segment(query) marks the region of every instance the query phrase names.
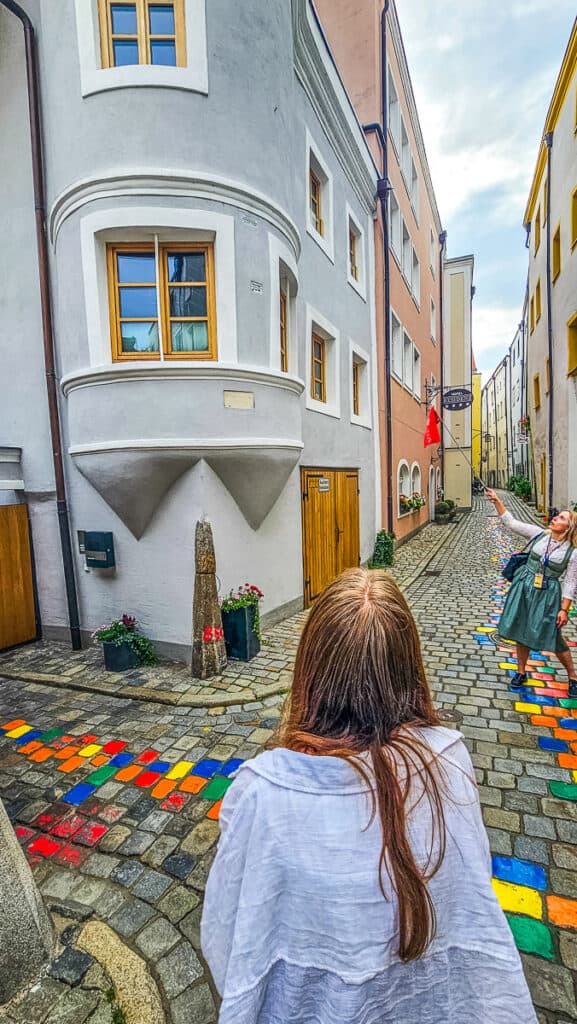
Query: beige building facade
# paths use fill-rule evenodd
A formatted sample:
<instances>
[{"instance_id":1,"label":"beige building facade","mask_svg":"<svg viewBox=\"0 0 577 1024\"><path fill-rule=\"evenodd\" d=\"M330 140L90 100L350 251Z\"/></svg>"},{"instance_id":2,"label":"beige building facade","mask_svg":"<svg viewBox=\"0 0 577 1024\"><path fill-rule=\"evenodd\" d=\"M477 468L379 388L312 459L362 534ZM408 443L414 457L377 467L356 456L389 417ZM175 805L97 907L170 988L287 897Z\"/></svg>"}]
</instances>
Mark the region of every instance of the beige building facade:
<instances>
[{"instance_id":1,"label":"beige building facade","mask_svg":"<svg viewBox=\"0 0 577 1024\"><path fill-rule=\"evenodd\" d=\"M444 260L443 301L444 314L443 381L445 387L472 390L473 357L472 352L472 310L474 258L469 256ZM446 408L442 411L443 425L444 473L444 497L453 500L459 507L470 508L472 503L472 406L466 408L453 410Z\"/></svg>"}]
</instances>

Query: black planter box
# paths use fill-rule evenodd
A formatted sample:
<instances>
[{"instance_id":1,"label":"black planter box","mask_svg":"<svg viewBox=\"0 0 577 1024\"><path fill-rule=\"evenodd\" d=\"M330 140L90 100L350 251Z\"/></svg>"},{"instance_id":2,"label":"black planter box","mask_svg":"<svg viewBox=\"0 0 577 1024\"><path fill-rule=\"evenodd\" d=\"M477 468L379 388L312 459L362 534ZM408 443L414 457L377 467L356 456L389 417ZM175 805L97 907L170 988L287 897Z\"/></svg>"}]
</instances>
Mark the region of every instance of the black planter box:
<instances>
[{"instance_id":1,"label":"black planter box","mask_svg":"<svg viewBox=\"0 0 577 1024\"><path fill-rule=\"evenodd\" d=\"M260 641L254 630L254 624L257 610L255 605L242 608L222 613L223 626L227 657L233 660L251 661L260 651Z\"/></svg>"},{"instance_id":2,"label":"black planter box","mask_svg":"<svg viewBox=\"0 0 577 1024\"><path fill-rule=\"evenodd\" d=\"M126 643L122 643L118 645L111 642L103 642L104 665L107 671L120 672L135 668L139 663L138 657L130 645Z\"/></svg>"}]
</instances>

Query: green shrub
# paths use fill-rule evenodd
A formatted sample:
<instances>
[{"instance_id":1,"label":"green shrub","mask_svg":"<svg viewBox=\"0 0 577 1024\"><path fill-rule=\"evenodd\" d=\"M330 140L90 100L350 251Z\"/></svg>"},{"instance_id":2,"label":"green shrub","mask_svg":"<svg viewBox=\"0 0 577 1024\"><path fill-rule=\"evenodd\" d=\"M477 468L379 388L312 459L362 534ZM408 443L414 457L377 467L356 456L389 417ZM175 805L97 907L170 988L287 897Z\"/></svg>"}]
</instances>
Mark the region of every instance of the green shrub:
<instances>
[{"instance_id":1,"label":"green shrub","mask_svg":"<svg viewBox=\"0 0 577 1024\"><path fill-rule=\"evenodd\" d=\"M444 505L445 503L448 507L450 511L451 510L455 509L456 505L455 501L451 499L445 498L444 501Z\"/></svg>"},{"instance_id":2,"label":"green shrub","mask_svg":"<svg viewBox=\"0 0 577 1024\"><path fill-rule=\"evenodd\" d=\"M396 535L383 530L377 534L372 557L369 561L369 568L383 568L392 565L394 557L393 553L394 549L393 544Z\"/></svg>"},{"instance_id":3,"label":"green shrub","mask_svg":"<svg viewBox=\"0 0 577 1024\"><path fill-rule=\"evenodd\" d=\"M515 493L515 489L518 482L522 478L516 475L512 475L508 480L506 485L506 489L511 492Z\"/></svg>"},{"instance_id":4,"label":"green shrub","mask_svg":"<svg viewBox=\"0 0 577 1024\"><path fill-rule=\"evenodd\" d=\"M450 508L449 504L445 501L441 501L436 503L435 508L435 514L438 516L445 516L449 514Z\"/></svg>"},{"instance_id":5,"label":"green shrub","mask_svg":"<svg viewBox=\"0 0 577 1024\"><path fill-rule=\"evenodd\" d=\"M527 499L531 497L532 489L530 481L525 476L520 476L516 478L514 489L515 495L523 499Z\"/></svg>"}]
</instances>

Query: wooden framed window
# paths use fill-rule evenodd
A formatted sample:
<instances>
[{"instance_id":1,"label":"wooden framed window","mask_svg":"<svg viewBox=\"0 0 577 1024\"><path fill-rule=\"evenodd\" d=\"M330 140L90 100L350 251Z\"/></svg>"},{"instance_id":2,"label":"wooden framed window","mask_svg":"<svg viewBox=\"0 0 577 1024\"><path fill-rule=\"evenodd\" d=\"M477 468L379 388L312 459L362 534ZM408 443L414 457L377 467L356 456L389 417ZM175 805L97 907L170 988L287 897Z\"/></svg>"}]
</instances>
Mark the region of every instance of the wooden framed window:
<instances>
[{"instance_id":1,"label":"wooden framed window","mask_svg":"<svg viewBox=\"0 0 577 1024\"><path fill-rule=\"evenodd\" d=\"M545 393L549 394L551 387L551 373L550 360L547 355L545 362Z\"/></svg>"},{"instance_id":2,"label":"wooden framed window","mask_svg":"<svg viewBox=\"0 0 577 1024\"><path fill-rule=\"evenodd\" d=\"M138 64L186 67L186 50L184 0L134 0L127 2L120 0L99 0L99 13L102 67L106 68Z\"/></svg>"},{"instance_id":3,"label":"wooden framed window","mask_svg":"<svg viewBox=\"0 0 577 1024\"><path fill-rule=\"evenodd\" d=\"M553 236L552 243L552 279L554 283L561 272L561 227L558 225Z\"/></svg>"},{"instance_id":4,"label":"wooden framed window","mask_svg":"<svg viewBox=\"0 0 577 1024\"><path fill-rule=\"evenodd\" d=\"M536 285L535 296L535 322L538 322L540 319L542 310L541 299L541 283L539 278Z\"/></svg>"},{"instance_id":5,"label":"wooden framed window","mask_svg":"<svg viewBox=\"0 0 577 1024\"><path fill-rule=\"evenodd\" d=\"M288 354L287 331L287 298L285 293L281 288L280 295L280 314L279 318L280 324L280 367L282 372L288 372Z\"/></svg>"},{"instance_id":6,"label":"wooden framed window","mask_svg":"<svg viewBox=\"0 0 577 1024\"><path fill-rule=\"evenodd\" d=\"M313 332L311 342L311 396L315 401L326 402L326 344L325 340Z\"/></svg>"},{"instance_id":7,"label":"wooden framed window","mask_svg":"<svg viewBox=\"0 0 577 1024\"><path fill-rule=\"evenodd\" d=\"M320 180L312 169L309 170L309 201L312 220L313 225L316 231L322 236L324 235L324 226L322 216L322 188Z\"/></svg>"},{"instance_id":8,"label":"wooden framed window","mask_svg":"<svg viewBox=\"0 0 577 1024\"><path fill-rule=\"evenodd\" d=\"M540 378L540 374L535 374L533 378L534 397L534 401L535 409L539 410L541 406L541 399Z\"/></svg>"},{"instance_id":9,"label":"wooden framed window","mask_svg":"<svg viewBox=\"0 0 577 1024\"><path fill-rule=\"evenodd\" d=\"M534 296L531 296L530 303L530 330L531 334L534 330L535 324L535 305Z\"/></svg>"},{"instance_id":10,"label":"wooden framed window","mask_svg":"<svg viewBox=\"0 0 577 1024\"><path fill-rule=\"evenodd\" d=\"M351 225L349 225L349 268L351 276L357 281L359 280L359 272L357 260L357 237Z\"/></svg>"},{"instance_id":11,"label":"wooden framed window","mask_svg":"<svg viewBox=\"0 0 577 1024\"><path fill-rule=\"evenodd\" d=\"M567 376L577 376L577 311L568 322L567 325L568 363Z\"/></svg>"},{"instance_id":12,"label":"wooden framed window","mask_svg":"<svg viewBox=\"0 0 577 1024\"><path fill-rule=\"evenodd\" d=\"M352 365L353 404L353 413L356 417L360 415L360 365L358 361L353 358Z\"/></svg>"},{"instance_id":13,"label":"wooden framed window","mask_svg":"<svg viewBox=\"0 0 577 1024\"><path fill-rule=\"evenodd\" d=\"M534 253L536 254L540 246L541 234L541 207L539 206L536 213L534 224Z\"/></svg>"},{"instance_id":14,"label":"wooden framed window","mask_svg":"<svg viewBox=\"0 0 577 1024\"><path fill-rule=\"evenodd\" d=\"M217 358L213 246L209 243L194 244L162 243L156 254L154 244L108 244L107 251L112 349L113 361L140 359L194 359L213 360Z\"/></svg>"}]
</instances>

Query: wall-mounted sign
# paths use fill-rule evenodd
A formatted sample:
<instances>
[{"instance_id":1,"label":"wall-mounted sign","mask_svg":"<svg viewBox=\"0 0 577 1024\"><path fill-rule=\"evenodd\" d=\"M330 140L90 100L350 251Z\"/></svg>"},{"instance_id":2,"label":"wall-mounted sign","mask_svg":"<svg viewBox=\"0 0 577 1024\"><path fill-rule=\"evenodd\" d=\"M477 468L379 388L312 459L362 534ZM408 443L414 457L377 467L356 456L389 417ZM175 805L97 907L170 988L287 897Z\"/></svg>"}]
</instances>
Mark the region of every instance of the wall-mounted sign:
<instances>
[{"instance_id":1,"label":"wall-mounted sign","mask_svg":"<svg viewBox=\"0 0 577 1024\"><path fill-rule=\"evenodd\" d=\"M318 482L318 492L326 492L330 491L330 479L326 477L319 477Z\"/></svg>"},{"instance_id":2,"label":"wall-mounted sign","mask_svg":"<svg viewBox=\"0 0 577 1024\"><path fill-rule=\"evenodd\" d=\"M448 410L453 411L459 411L467 408L473 403L473 394L469 389L463 388L455 388L447 391L443 394L443 407Z\"/></svg>"},{"instance_id":3,"label":"wall-mounted sign","mask_svg":"<svg viewBox=\"0 0 577 1024\"><path fill-rule=\"evenodd\" d=\"M223 393L224 399L224 407L232 409L255 409L255 400L254 393L242 391L229 391L225 390Z\"/></svg>"}]
</instances>

